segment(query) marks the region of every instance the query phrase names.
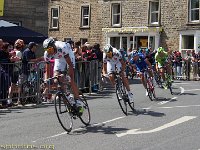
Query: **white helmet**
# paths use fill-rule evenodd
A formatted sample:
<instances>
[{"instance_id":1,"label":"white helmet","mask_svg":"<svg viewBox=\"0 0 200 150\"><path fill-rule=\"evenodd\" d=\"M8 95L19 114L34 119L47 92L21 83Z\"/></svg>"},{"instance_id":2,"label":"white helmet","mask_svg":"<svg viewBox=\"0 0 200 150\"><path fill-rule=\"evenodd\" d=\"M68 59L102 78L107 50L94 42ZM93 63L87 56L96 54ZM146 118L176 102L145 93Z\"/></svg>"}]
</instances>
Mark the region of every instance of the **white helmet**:
<instances>
[{"instance_id":1,"label":"white helmet","mask_svg":"<svg viewBox=\"0 0 200 150\"><path fill-rule=\"evenodd\" d=\"M113 47L109 44L107 44L104 48L103 50L105 53L112 52L113 51Z\"/></svg>"},{"instance_id":2,"label":"white helmet","mask_svg":"<svg viewBox=\"0 0 200 150\"><path fill-rule=\"evenodd\" d=\"M49 47L49 46L53 46L53 45L55 41L52 37L48 37L50 38L45 39L43 43L43 48L45 49Z\"/></svg>"}]
</instances>

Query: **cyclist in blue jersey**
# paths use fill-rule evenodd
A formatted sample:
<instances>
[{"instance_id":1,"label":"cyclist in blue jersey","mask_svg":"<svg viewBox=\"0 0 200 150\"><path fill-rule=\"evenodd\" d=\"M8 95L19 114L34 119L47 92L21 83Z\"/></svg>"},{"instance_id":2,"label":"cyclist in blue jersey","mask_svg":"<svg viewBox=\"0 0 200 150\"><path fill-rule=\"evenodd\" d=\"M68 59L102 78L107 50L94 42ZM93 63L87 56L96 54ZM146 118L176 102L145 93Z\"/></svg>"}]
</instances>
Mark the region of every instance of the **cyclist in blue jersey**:
<instances>
[{"instance_id":1,"label":"cyclist in blue jersey","mask_svg":"<svg viewBox=\"0 0 200 150\"><path fill-rule=\"evenodd\" d=\"M151 72L152 68L151 63L149 62L147 58L146 59L143 53L141 53L133 52L131 57L130 64L135 68L138 73L138 74L141 79L141 81L143 85L146 90L146 96L148 96L147 88L146 83L146 81L144 79L144 70L147 69L148 69L148 71L150 76L153 77L152 70ZM147 68L151 68L149 69Z\"/></svg>"}]
</instances>

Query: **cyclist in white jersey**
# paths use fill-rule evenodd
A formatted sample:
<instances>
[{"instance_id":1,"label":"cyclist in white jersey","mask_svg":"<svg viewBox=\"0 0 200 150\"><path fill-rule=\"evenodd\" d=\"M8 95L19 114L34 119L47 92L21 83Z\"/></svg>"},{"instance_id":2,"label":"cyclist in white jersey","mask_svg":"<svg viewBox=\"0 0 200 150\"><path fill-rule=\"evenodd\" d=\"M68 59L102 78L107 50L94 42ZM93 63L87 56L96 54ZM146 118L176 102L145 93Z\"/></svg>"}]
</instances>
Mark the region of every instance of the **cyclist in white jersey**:
<instances>
[{"instance_id":1,"label":"cyclist in white jersey","mask_svg":"<svg viewBox=\"0 0 200 150\"><path fill-rule=\"evenodd\" d=\"M133 102L133 95L130 91L130 88L128 80L125 76L124 73L125 67L126 65L122 58L122 56L120 52L115 48L114 48L109 44L108 44L104 47L103 60L103 75L106 76L108 75L111 82L113 86L115 85L115 81L114 77L113 72L119 72L123 82L128 92L128 95L130 102Z\"/></svg>"},{"instance_id":2,"label":"cyclist in white jersey","mask_svg":"<svg viewBox=\"0 0 200 150\"><path fill-rule=\"evenodd\" d=\"M54 76L60 75L64 72L66 68L66 64L68 64L68 73L71 79L70 82L72 90L73 90L74 98L76 101L77 106L81 106L82 105L80 100L78 87L74 81L74 75L75 61L73 52L71 48L70 44L66 44L65 42L60 41L56 41L51 37L49 38L48 38L43 42L43 46L45 51L44 55L44 59L45 61L49 61L52 59L56 60L55 61L54 68ZM82 107L80 107L80 108L82 112ZM63 84L63 89L65 89Z\"/></svg>"}]
</instances>

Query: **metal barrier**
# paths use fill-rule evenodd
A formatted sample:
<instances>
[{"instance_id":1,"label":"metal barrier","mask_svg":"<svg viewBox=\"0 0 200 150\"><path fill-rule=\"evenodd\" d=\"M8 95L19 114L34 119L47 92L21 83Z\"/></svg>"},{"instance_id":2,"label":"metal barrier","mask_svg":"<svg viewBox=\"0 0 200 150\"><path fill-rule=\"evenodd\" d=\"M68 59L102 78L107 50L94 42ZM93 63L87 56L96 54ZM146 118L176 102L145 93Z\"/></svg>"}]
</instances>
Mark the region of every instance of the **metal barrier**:
<instances>
[{"instance_id":1,"label":"metal barrier","mask_svg":"<svg viewBox=\"0 0 200 150\"><path fill-rule=\"evenodd\" d=\"M1 63L0 66L1 70L0 79L1 79L0 84L0 90L1 94L0 101L3 101L11 99L16 99L18 100L23 99L27 101L37 102L37 91L39 82L38 81L40 77L40 75L42 75L40 71L38 71L38 68L36 63L30 63L16 62L14 63Z\"/></svg>"},{"instance_id":2,"label":"metal barrier","mask_svg":"<svg viewBox=\"0 0 200 150\"><path fill-rule=\"evenodd\" d=\"M43 90L41 86L44 80L47 76L47 74L51 77L53 76L53 72L54 62L50 62L50 66L48 70L46 66L47 62L42 61L44 62L35 63L31 62L27 63L18 62L12 63L1 63L0 66L0 101L2 101L6 103L6 100L10 99L14 99L18 100L21 99L25 99L29 102L40 103L42 100L43 95L42 94ZM87 90L83 92L88 92L90 93L96 90L98 90L101 79L101 63L98 62L98 60L94 60L90 61L80 61L76 62L75 69L75 82L76 82L79 89L80 90ZM49 88L50 90L50 86L49 84Z\"/></svg>"},{"instance_id":3,"label":"metal barrier","mask_svg":"<svg viewBox=\"0 0 200 150\"><path fill-rule=\"evenodd\" d=\"M195 62L185 61L181 61L181 65L175 66L173 66L174 78L176 79L191 80L199 80L200 78L200 62Z\"/></svg>"}]
</instances>

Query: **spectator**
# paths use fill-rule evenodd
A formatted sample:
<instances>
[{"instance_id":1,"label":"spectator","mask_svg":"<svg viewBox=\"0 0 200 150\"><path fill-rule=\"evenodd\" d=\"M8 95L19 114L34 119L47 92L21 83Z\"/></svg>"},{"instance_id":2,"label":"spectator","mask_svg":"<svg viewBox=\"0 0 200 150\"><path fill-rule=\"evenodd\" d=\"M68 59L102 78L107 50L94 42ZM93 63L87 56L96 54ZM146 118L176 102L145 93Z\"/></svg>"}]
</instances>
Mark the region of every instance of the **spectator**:
<instances>
[{"instance_id":1,"label":"spectator","mask_svg":"<svg viewBox=\"0 0 200 150\"><path fill-rule=\"evenodd\" d=\"M193 80L197 80L198 70L198 54L194 52L196 51L194 50L192 50L192 58L191 56L193 70Z\"/></svg>"},{"instance_id":2,"label":"spectator","mask_svg":"<svg viewBox=\"0 0 200 150\"><path fill-rule=\"evenodd\" d=\"M174 66L176 70L177 75L177 79L180 80L182 77L182 57L180 52L176 52L175 56L174 57Z\"/></svg>"},{"instance_id":3,"label":"spectator","mask_svg":"<svg viewBox=\"0 0 200 150\"><path fill-rule=\"evenodd\" d=\"M186 57L182 60L184 60L184 71L186 75L186 80L190 80L191 64L191 57L190 52L188 49L186 52Z\"/></svg>"},{"instance_id":4,"label":"spectator","mask_svg":"<svg viewBox=\"0 0 200 150\"><path fill-rule=\"evenodd\" d=\"M1 77L0 82L1 82L0 91L0 99L6 99L8 94L9 84L10 80L9 82L9 74L12 69L12 67L11 69L8 63L12 62L10 60L10 55L8 51L8 49L9 43L3 43L2 50L0 50L0 63L2 63L0 67L0 74L1 72L0 79ZM8 107L8 105L7 100L3 100L2 103L2 108L4 108Z\"/></svg>"},{"instance_id":5,"label":"spectator","mask_svg":"<svg viewBox=\"0 0 200 150\"><path fill-rule=\"evenodd\" d=\"M80 41L76 42L75 43L74 50L75 60L77 61L81 61L82 59L82 52L80 47L81 43Z\"/></svg>"},{"instance_id":6,"label":"spectator","mask_svg":"<svg viewBox=\"0 0 200 150\"><path fill-rule=\"evenodd\" d=\"M200 50L198 53L198 75L200 81Z\"/></svg>"},{"instance_id":7,"label":"spectator","mask_svg":"<svg viewBox=\"0 0 200 150\"><path fill-rule=\"evenodd\" d=\"M16 83L17 85L19 75L21 70L20 71L21 67L19 61L21 60L22 56L21 50L20 52L21 47L19 47L18 43L17 45L18 39L15 43L15 47L13 51L12 49L10 53L11 53L11 56L12 54L10 61L11 59L13 69L10 73L11 85L9 89L8 100L8 104L14 105L14 103L12 101L13 93L14 89L16 89L17 88ZM22 43L22 47L24 46L23 41L21 41ZM18 91L18 97L20 93L19 92L19 88ZM11 48L10 44L8 48L11 49Z\"/></svg>"}]
</instances>

